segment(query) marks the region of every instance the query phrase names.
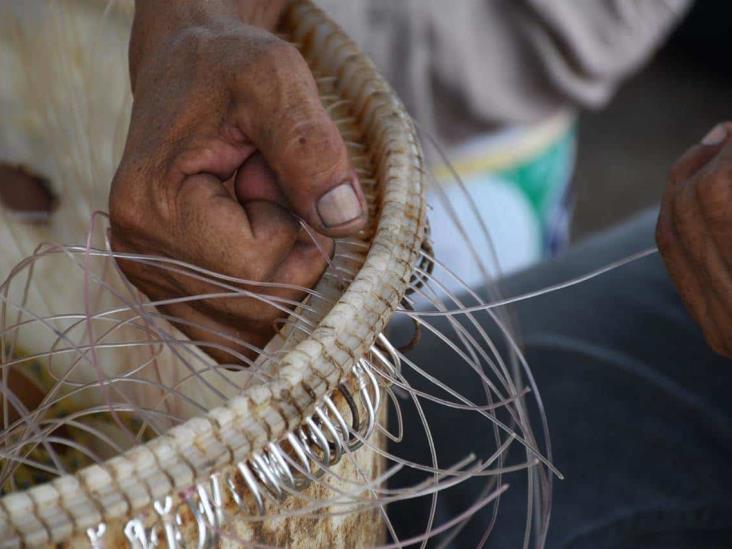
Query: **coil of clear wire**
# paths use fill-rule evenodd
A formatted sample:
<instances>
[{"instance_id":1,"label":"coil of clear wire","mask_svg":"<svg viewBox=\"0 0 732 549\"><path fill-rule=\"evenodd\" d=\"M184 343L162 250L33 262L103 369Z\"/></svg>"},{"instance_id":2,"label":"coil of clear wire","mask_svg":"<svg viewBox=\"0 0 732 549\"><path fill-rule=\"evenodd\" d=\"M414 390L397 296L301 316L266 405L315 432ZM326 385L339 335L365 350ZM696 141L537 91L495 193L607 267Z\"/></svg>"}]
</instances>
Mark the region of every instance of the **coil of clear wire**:
<instances>
[{"instance_id":1,"label":"coil of clear wire","mask_svg":"<svg viewBox=\"0 0 732 549\"><path fill-rule=\"evenodd\" d=\"M350 413L350 423L338 408L331 396L326 396L301 426L277 442L270 442L265 448L236 464L233 471L212 474L207 481L197 484L184 501L194 519L197 536L195 547L203 549L215 546L225 519L224 510L226 494L239 510L250 515L264 516L266 512L266 501L279 502L290 495L295 495L326 474L329 468L339 463L344 456L361 448L374 431L382 398L382 389L375 373L377 366L365 358L358 361L352 369L356 387L353 392L342 382L335 391L342 396ZM182 515L174 504L174 498L170 495L153 503L157 522L149 529L140 517L129 520L124 527L124 535L131 549L152 549L164 543L169 548L185 548L193 545L184 540ZM384 335L379 335L370 353L387 379L400 371L400 362L397 352ZM102 523L86 531L92 548L102 548L108 531L106 524ZM237 483L236 476L243 482ZM246 487L246 494L240 487Z\"/></svg>"}]
</instances>

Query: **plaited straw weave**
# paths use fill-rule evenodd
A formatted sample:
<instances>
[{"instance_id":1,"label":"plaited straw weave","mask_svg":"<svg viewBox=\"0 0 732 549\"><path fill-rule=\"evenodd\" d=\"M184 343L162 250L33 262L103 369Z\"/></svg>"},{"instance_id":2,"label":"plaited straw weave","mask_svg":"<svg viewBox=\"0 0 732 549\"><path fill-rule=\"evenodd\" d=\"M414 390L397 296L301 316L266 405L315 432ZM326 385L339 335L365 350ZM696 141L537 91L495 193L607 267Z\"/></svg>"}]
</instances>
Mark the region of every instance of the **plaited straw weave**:
<instances>
[{"instance_id":1,"label":"plaited straw weave","mask_svg":"<svg viewBox=\"0 0 732 549\"><path fill-rule=\"evenodd\" d=\"M397 97L369 60L345 34L308 0L292 1L283 22L282 32L300 48L313 71L319 75L335 77L333 90L338 97L350 103L350 111L372 164L375 186L366 192L372 202L372 232L369 251L355 278L329 311L325 311L312 334L295 345L273 368L274 380L251 387L225 405L171 429L168 433L109 460L20 493L9 494L0 500L0 543L7 546L65 542L101 523L116 524L149 508L154 500L176 495L260 450L269 442L279 439L313 413L314 406L348 376L355 362L366 354L402 299L419 254L425 228L425 207L421 151L411 122Z\"/></svg>"}]
</instances>

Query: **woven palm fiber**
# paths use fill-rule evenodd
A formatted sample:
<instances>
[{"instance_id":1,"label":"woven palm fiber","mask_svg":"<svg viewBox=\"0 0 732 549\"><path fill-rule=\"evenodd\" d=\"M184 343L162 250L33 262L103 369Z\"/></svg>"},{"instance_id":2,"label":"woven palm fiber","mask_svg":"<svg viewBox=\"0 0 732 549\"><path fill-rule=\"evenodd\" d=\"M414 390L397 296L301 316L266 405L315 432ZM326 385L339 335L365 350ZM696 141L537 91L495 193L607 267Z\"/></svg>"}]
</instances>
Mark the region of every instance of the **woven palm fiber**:
<instances>
[{"instance_id":1,"label":"woven palm fiber","mask_svg":"<svg viewBox=\"0 0 732 549\"><path fill-rule=\"evenodd\" d=\"M397 97L370 62L338 27L307 0L292 1L281 24L281 34L299 48L316 77L324 103L346 139L370 206L370 224L358 237L366 245L346 260L336 260L328 271L353 271L353 279L348 285L325 275L316 290L335 299L335 305L305 312L315 327L310 333L284 330L269 346L279 350L278 359L262 365L269 378L232 394L230 385L205 373L211 383L230 388L224 401L211 398L203 415L183 402L176 404L176 416L191 418L163 434L102 461L32 487L7 494L0 501L0 547L51 545L117 547L130 545L130 520L145 530L138 547L157 536L163 546L168 543L175 511L182 521L174 534L191 547L199 543L200 519L186 504L201 486L208 486L213 475L231 475L241 494L248 488L235 467L302 425L329 394L339 409L348 408L336 389L342 384L356 394L365 382L354 374L354 366L363 358L370 360L372 346L405 294L424 237L425 219L422 155L412 124ZM53 212L44 221L31 223L8 207L0 207L0 278L4 279L44 241L84 243L93 211L105 209L109 185L123 147L131 101L127 76L126 50L132 14L129 3L86 0L32 0L2 4L0 13L0 163L21 166L48 181L56 198ZM315 512L303 517L279 516L268 521L252 520L256 506L251 494L245 495L241 510L227 491L221 506L226 520L217 525L215 544L234 547L248 541L271 546L310 547L363 547L380 543L384 532L378 508L331 515ZM378 477L382 458L366 445L332 468L335 474L305 489L300 499L289 495L278 502L266 500L266 514L280 514L332 496L333 490L346 490L365 473L372 479ZM80 276L78 269L39 264L33 274L33 290L23 298L28 309L51 315L79 309L85 297L81 285L69 283ZM105 351L102 369L110 376L144 360L146 350L126 349ZM27 330L17 335L17 347L34 354L49 348L55 337L47 331ZM175 379L175 360L167 350L157 357L161 369ZM81 372L77 382L94 379L94 371ZM22 290L8 286L11 300ZM156 397L142 388L139 399ZM376 433L370 441L377 446L383 443ZM86 405L100 404L88 393ZM236 381L237 372L230 372L225 381Z\"/></svg>"}]
</instances>

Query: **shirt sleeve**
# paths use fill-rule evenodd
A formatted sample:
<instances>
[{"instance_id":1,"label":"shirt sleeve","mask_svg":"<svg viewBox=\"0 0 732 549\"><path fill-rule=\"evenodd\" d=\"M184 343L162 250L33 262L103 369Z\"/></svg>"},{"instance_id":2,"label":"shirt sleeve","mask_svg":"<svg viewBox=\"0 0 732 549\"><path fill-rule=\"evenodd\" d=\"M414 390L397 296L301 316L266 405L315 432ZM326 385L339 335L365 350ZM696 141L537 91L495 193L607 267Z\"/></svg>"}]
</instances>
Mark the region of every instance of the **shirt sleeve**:
<instances>
[{"instance_id":1,"label":"shirt sleeve","mask_svg":"<svg viewBox=\"0 0 732 549\"><path fill-rule=\"evenodd\" d=\"M647 61L686 12L692 0L347 0L317 0L371 56L420 123L429 128L440 126L438 133L467 134L493 127L537 122L560 110L601 107L609 100L619 84Z\"/></svg>"},{"instance_id":2,"label":"shirt sleeve","mask_svg":"<svg viewBox=\"0 0 732 549\"><path fill-rule=\"evenodd\" d=\"M445 0L429 0L431 19L432 76L438 95L450 96L464 106L472 116L500 125L535 121L559 109L576 108L597 108L606 104L619 84L648 60L688 9L691 0L455 0L447 10Z\"/></svg>"},{"instance_id":3,"label":"shirt sleeve","mask_svg":"<svg viewBox=\"0 0 732 549\"><path fill-rule=\"evenodd\" d=\"M539 59L552 91L576 105L586 107L599 107L607 102L618 83L646 63L674 26L687 11L690 1L684 0L525 0L521 16L526 24L524 30L531 51Z\"/></svg>"}]
</instances>

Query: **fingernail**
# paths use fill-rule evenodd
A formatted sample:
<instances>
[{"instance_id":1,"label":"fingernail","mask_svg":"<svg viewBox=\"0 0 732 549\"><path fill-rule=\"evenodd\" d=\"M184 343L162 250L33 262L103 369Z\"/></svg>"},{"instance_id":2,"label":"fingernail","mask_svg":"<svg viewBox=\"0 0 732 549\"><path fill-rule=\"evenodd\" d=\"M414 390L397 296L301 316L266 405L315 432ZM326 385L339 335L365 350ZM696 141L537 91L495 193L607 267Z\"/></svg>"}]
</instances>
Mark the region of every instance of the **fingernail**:
<instances>
[{"instance_id":1,"label":"fingernail","mask_svg":"<svg viewBox=\"0 0 732 549\"><path fill-rule=\"evenodd\" d=\"M317 205L317 209L323 225L330 228L346 224L358 218L362 215L362 210L360 202L356 193L350 181L346 181L323 195L319 200Z\"/></svg>"},{"instance_id":2,"label":"fingernail","mask_svg":"<svg viewBox=\"0 0 732 549\"><path fill-rule=\"evenodd\" d=\"M727 137L727 132L724 126L720 124L718 124L702 139L701 144L708 146L712 146L717 145L723 142Z\"/></svg>"}]
</instances>

